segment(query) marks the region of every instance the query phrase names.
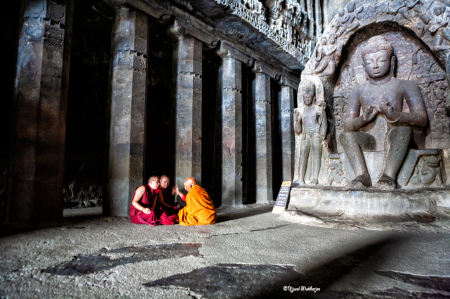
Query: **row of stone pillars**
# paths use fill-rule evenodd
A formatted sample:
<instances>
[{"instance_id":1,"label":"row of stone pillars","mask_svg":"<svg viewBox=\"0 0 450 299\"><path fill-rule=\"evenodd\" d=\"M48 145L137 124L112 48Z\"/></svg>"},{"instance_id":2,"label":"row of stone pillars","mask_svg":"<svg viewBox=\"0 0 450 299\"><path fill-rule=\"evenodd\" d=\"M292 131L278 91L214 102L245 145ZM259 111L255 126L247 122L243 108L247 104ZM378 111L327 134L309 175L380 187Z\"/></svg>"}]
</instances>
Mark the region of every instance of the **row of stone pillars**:
<instances>
[{"instance_id":1,"label":"row of stone pillars","mask_svg":"<svg viewBox=\"0 0 450 299\"><path fill-rule=\"evenodd\" d=\"M25 7L24 24L20 35L15 106L15 135L8 196L8 222L45 221L57 220L62 217L62 191L64 168L64 148L70 50L71 12L73 5L72 0L60 1L41 0L27 2ZM126 216L135 188L144 183L145 147L154 145L146 145L146 100L159 100L147 95L147 67L148 31L148 15L131 7L121 7L116 10L113 26L111 49L109 102L111 121L109 143L108 207L111 215ZM201 183L202 69L202 42L191 36L186 35L182 26L175 22L169 32L178 39L174 51L174 95L176 99L176 183L181 187L186 177L193 176ZM243 190L242 185L242 61L223 45L218 53L224 61L221 67L222 127L222 205L242 205ZM257 203L272 201L272 154L270 77L280 77L273 71L257 61L253 67L256 74L253 89L254 112L256 121L257 177ZM283 180L291 180L293 172L292 156L293 146L292 112L295 83L281 75L281 125L283 140Z\"/></svg>"},{"instance_id":2,"label":"row of stone pillars","mask_svg":"<svg viewBox=\"0 0 450 299\"><path fill-rule=\"evenodd\" d=\"M113 215L126 215L135 187L143 183L145 148L144 140L145 128L145 101L146 87L144 83L146 72L145 58L147 54L144 42L147 23L145 14L130 8L120 8L117 13L114 26L115 46L113 54L112 97L109 195ZM184 28L175 21L169 32L176 40L173 56L173 90L176 101L176 157L175 166L176 184L181 187L187 177L194 176L201 185L202 140L202 42L194 37L185 34ZM292 116L296 83L288 79L285 75L281 76L262 63L256 61L253 67L256 77L253 83L253 96L256 125L256 203L263 203L273 200L272 187L272 139L270 78L278 78L282 86L280 116L281 120L283 163L283 180L291 180L293 173L293 133ZM217 52L223 61L220 72L221 91L222 173L222 205L239 205L243 203L242 169L242 62L224 45ZM115 69L121 68L124 51L131 57L121 73ZM140 49L136 43L137 39L141 44ZM122 45L127 45L126 50Z\"/></svg>"}]
</instances>

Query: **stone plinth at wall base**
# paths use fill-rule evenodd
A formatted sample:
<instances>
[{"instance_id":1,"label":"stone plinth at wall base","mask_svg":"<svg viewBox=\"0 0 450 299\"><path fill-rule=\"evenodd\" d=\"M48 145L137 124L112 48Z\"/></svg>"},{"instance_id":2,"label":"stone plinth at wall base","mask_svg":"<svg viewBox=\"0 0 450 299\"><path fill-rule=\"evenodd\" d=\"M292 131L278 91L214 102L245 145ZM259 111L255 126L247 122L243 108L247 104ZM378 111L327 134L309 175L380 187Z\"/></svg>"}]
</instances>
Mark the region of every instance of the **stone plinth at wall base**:
<instances>
[{"instance_id":1,"label":"stone plinth at wall base","mask_svg":"<svg viewBox=\"0 0 450 299\"><path fill-rule=\"evenodd\" d=\"M416 223L433 225L450 220L450 188L442 188L414 190L405 190L383 191L369 188L357 191L334 187L311 187L292 187L288 209L280 216L285 220L298 223L339 228L367 228L380 229L389 228L391 223Z\"/></svg>"}]
</instances>

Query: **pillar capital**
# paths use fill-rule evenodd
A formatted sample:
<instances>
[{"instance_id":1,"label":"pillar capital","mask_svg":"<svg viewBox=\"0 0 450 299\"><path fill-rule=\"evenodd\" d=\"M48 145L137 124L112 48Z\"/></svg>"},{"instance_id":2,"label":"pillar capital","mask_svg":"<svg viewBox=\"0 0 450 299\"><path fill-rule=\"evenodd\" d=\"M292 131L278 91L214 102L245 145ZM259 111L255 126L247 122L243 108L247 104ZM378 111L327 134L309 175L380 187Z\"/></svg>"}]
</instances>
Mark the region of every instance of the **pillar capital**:
<instances>
[{"instance_id":1,"label":"pillar capital","mask_svg":"<svg viewBox=\"0 0 450 299\"><path fill-rule=\"evenodd\" d=\"M146 14L131 7L126 7L122 6L117 9L115 14L113 26L113 37L111 45L111 49L112 57L117 57L114 61L114 65L125 64L132 65L133 62L131 56L126 54L137 54L146 57L147 53L147 36L148 32L147 28L148 24L148 18Z\"/></svg>"},{"instance_id":2,"label":"pillar capital","mask_svg":"<svg viewBox=\"0 0 450 299\"><path fill-rule=\"evenodd\" d=\"M282 86L288 86L294 89L295 89L298 87L300 80L297 78L293 76L285 74L282 74L280 78L279 83Z\"/></svg>"},{"instance_id":3,"label":"pillar capital","mask_svg":"<svg viewBox=\"0 0 450 299\"><path fill-rule=\"evenodd\" d=\"M280 79L280 75L279 72L278 72L265 63L264 63L260 61L255 61L255 62L252 69L254 73L263 73L278 81Z\"/></svg>"},{"instance_id":4,"label":"pillar capital","mask_svg":"<svg viewBox=\"0 0 450 299\"><path fill-rule=\"evenodd\" d=\"M220 43L220 46L218 50L217 48L217 54L224 59L230 57L234 58L234 59L238 60L248 66L252 66L254 64L255 60L251 57L237 50L228 44Z\"/></svg>"},{"instance_id":5,"label":"pillar capital","mask_svg":"<svg viewBox=\"0 0 450 299\"><path fill-rule=\"evenodd\" d=\"M168 28L167 33L171 36L177 39L180 39L184 37L186 33L186 30L184 26L180 24L176 19L173 24Z\"/></svg>"}]
</instances>

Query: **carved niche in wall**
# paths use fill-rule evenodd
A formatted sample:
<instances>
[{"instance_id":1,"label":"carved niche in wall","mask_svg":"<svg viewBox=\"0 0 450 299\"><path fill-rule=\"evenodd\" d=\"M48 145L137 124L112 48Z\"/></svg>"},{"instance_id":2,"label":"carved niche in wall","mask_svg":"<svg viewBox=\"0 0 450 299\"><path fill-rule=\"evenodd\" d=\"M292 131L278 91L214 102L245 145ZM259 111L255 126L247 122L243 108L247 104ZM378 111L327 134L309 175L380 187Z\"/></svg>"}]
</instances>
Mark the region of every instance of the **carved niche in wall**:
<instances>
[{"instance_id":1,"label":"carved niche in wall","mask_svg":"<svg viewBox=\"0 0 450 299\"><path fill-rule=\"evenodd\" d=\"M400 179L397 175L397 186L411 188L434 187L447 184L439 175L443 166L434 160L443 160L442 152L450 149L450 119L447 114L450 110L449 76L450 72L450 8L437 1L422 0L393 1L389 0L359 0L349 2L344 9L337 14L324 31L322 40L318 43L311 60L307 63L302 75L302 81L314 76L323 83L326 102L329 132L326 139L331 148L327 163L330 175L330 164L339 165L338 161L330 161L332 156L342 164L347 181L355 179L355 171L350 164L342 146L340 136L344 131L349 94L363 84L369 79L364 71L361 50L373 36L378 36L392 46L394 59L389 65L395 65L391 72L398 79L411 82L411 86L419 86L425 111L421 108L422 114L426 113L427 121L425 126L421 116L419 127L413 127L413 141L408 148L408 154L417 158L414 163L404 163L400 173L410 175ZM386 135L391 125L382 117L377 117L373 124L381 134L374 136L376 147L363 153L370 179L374 185L382 177L389 146ZM410 112L407 104L403 103L403 112ZM334 42L329 44L327 40L331 37ZM331 64L326 62L331 59L335 60Z\"/></svg>"},{"instance_id":2,"label":"carved niche in wall","mask_svg":"<svg viewBox=\"0 0 450 299\"><path fill-rule=\"evenodd\" d=\"M361 50L368 38L375 35L381 35L393 45L396 61L395 78L415 81L420 86L429 121L429 126L424 136L415 136L422 139L417 143L420 148L450 148L450 118L445 115L445 99L448 93L448 83L445 70L439 63L434 56L414 35L402 28L393 24L381 24L365 30L357 34L349 45L349 49L334 88L333 112L336 125L336 136L340 135L344 130L342 125L345 121L345 108L347 104L347 98L357 85L360 85L367 81L362 65ZM343 152L339 138L336 139L338 152ZM376 140L382 145L385 140ZM407 105L403 105L405 110L409 109Z\"/></svg>"}]
</instances>

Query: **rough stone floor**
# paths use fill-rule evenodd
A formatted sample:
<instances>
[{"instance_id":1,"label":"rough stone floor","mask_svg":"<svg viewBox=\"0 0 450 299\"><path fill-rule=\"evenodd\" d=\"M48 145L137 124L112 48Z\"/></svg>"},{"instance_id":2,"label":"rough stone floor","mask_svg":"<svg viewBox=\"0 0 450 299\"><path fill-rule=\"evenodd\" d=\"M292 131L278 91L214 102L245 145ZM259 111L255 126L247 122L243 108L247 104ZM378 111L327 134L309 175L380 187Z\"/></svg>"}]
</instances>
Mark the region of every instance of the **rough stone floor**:
<instances>
[{"instance_id":1,"label":"rough stone floor","mask_svg":"<svg viewBox=\"0 0 450 299\"><path fill-rule=\"evenodd\" d=\"M442 233L429 234L362 230L343 230L300 225L280 220L279 216L271 213L272 206L259 206L220 213L217 225L184 227L178 225L153 227L131 224L128 219L111 217L74 219L66 219L64 225L7 235L0 238L0 298L284 298L450 298L450 234Z\"/></svg>"}]
</instances>

